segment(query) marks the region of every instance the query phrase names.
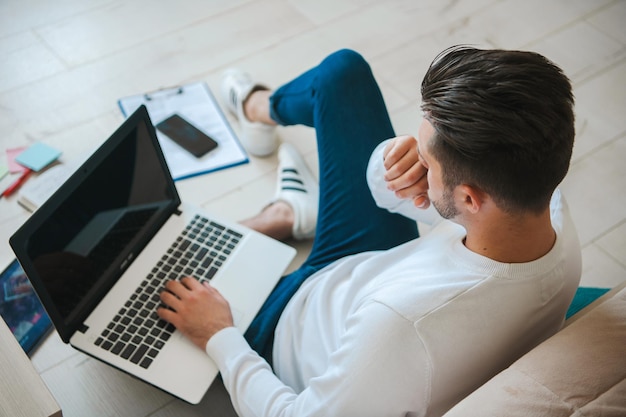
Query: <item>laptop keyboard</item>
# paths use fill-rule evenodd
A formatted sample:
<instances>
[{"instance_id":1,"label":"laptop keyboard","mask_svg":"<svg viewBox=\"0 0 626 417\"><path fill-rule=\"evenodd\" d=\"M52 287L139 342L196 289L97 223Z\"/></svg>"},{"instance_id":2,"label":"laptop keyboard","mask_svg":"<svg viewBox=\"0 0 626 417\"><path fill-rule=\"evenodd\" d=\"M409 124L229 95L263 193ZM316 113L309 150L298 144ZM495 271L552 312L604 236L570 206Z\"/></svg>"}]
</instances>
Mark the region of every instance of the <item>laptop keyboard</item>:
<instances>
[{"instance_id":1,"label":"laptop keyboard","mask_svg":"<svg viewBox=\"0 0 626 417\"><path fill-rule=\"evenodd\" d=\"M166 281L179 279L185 276L193 276L201 282L209 281L217 272L242 238L241 234L201 216L196 216L176 239L158 263L142 282L95 342L96 345L144 368L148 368L175 330L174 326L160 319L155 310L162 305L160 295Z\"/></svg>"}]
</instances>

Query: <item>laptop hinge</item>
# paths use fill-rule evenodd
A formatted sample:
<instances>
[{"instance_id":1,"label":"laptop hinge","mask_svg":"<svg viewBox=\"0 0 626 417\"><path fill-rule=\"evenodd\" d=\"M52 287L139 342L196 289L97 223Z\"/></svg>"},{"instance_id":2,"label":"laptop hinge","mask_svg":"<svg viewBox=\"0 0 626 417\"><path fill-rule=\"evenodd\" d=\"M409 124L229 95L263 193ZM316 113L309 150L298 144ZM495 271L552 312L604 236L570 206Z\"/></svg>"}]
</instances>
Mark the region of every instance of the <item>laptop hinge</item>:
<instances>
[{"instance_id":1,"label":"laptop hinge","mask_svg":"<svg viewBox=\"0 0 626 417\"><path fill-rule=\"evenodd\" d=\"M82 333L85 334L89 329L89 327L83 323L77 330Z\"/></svg>"},{"instance_id":2,"label":"laptop hinge","mask_svg":"<svg viewBox=\"0 0 626 417\"><path fill-rule=\"evenodd\" d=\"M179 216L183 213L182 212L180 209L176 209L174 212L174 214L175 214Z\"/></svg>"}]
</instances>

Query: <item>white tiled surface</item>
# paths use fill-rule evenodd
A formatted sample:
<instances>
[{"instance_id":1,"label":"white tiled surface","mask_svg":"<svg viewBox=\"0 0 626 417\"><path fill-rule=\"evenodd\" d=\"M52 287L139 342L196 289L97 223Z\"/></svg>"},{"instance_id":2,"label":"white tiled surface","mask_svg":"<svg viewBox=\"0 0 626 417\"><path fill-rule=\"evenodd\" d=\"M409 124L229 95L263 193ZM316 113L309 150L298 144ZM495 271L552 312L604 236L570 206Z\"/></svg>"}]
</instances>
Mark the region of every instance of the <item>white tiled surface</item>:
<instances>
[{"instance_id":1,"label":"white tiled surface","mask_svg":"<svg viewBox=\"0 0 626 417\"><path fill-rule=\"evenodd\" d=\"M240 66L271 86L276 86L318 62L328 53L345 46L358 50L370 62L378 78L398 133L416 133L419 120L419 83L433 55L451 44L468 43L486 47L530 49L544 54L562 66L573 82L577 101L577 140L572 167L563 185L583 242L583 286L613 286L626 279L626 196L624 188L626 173L626 1L601 0L475 0L462 2L437 0L410 1L338 0L181 0L176 2L161 0L2 0L0 10L0 150L42 141L63 150L63 160L68 161L102 142L123 119L115 103L119 97L191 81L205 81L217 92L220 71L231 66ZM91 415L175 416L217 415L205 404L192 408L73 351L52 336L33 360L68 416ZM177 183L183 197L235 220L257 213L274 191L275 156L229 170ZM13 256L5 240L28 215L13 198L0 200L0 260L4 265ZM308 128L280 128L281 139L295 143L316 170L314 135ZM108 381L104 393L67 378L78 374L87 379L96 374ZM301 260L309 245L299 244ZM108 396L119 399L118 406ZM123 389L115 387L121 380Z\"/></svg>"}]
</instances>

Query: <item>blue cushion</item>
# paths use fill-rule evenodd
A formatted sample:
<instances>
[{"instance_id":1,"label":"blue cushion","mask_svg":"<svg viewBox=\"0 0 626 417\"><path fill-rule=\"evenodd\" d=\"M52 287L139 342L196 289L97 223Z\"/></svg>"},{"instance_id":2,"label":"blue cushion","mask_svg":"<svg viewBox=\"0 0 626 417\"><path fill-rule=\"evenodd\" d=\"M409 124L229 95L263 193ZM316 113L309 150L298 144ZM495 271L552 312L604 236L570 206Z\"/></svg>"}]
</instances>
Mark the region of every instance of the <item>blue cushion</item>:
<instances>
[{"instance_id":1,"label":"blue cushion","mask_svg":"<svg viewBox=\"0 0 626 417\"><path fill-rule=\"evenodd\" d=\"M572 302L566 314L567 319L603 295L611 289L609 288L579 287L576 292Z\"/></svg>"}]
</instances>

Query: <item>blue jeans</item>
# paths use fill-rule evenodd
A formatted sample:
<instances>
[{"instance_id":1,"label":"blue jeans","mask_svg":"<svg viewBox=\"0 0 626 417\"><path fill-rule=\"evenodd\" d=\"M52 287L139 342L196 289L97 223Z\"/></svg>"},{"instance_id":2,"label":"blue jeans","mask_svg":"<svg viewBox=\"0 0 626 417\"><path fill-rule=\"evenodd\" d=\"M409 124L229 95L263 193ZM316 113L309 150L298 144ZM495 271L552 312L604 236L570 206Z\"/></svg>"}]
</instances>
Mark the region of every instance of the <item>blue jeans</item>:
<instances>
[{"instance_id":1,"label":"blue jeans","mask_svg":"<svg viewBox=\"0 0 626 417\"><path fill-rule=\"evenodd\" d=\"M252 347L271 363L274 331L280 316L287 303L307 277L334 261L346 256L367 251L388 249L418 237L417 225L414 221L379 208L375 205L366 181L366 170L371 153L381 141L395 136L383 98L367 62L355 51L341 50L330 55L317 66L276 90L270 100L270 116L281 125L305 125L315 128L319 162L319 212L315 239L309 257L299 269L281 279L244 335Z\"/></svg>"}]
</instances>

